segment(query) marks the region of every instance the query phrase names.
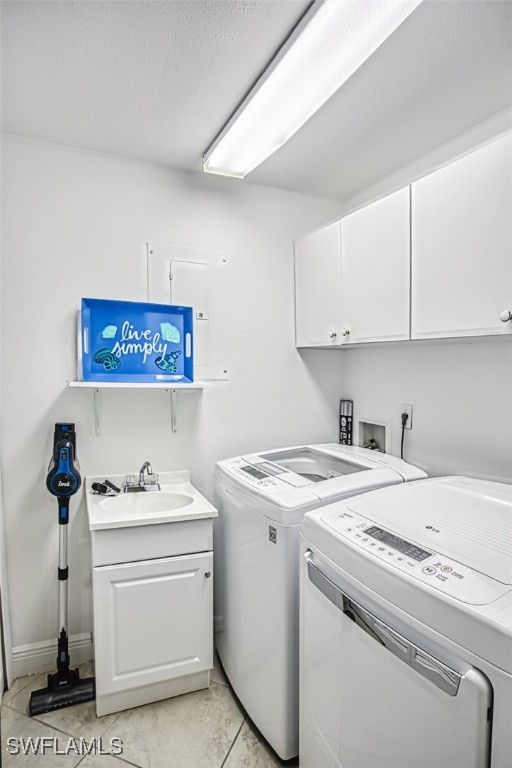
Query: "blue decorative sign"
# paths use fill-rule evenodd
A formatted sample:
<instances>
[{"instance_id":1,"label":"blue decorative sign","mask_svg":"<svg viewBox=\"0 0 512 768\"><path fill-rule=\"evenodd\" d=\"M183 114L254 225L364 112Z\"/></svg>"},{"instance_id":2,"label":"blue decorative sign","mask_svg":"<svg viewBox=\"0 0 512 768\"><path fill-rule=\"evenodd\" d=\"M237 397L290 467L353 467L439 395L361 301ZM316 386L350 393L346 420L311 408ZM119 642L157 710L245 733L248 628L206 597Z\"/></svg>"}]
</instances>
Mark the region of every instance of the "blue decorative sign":
<instances>
[{"instance_id":1,"label":"blue decorative sign","mask_svg":"<svg viewBox=\"0 0 512 768\"><path fill-rule=\"evenodd\" d=\"M83 380L94 381L143 382L193 382L193 358L192 353L193 313L192 308L161 304L83 298L81 311L82 365Z\"/></svg>"}]
</instances>

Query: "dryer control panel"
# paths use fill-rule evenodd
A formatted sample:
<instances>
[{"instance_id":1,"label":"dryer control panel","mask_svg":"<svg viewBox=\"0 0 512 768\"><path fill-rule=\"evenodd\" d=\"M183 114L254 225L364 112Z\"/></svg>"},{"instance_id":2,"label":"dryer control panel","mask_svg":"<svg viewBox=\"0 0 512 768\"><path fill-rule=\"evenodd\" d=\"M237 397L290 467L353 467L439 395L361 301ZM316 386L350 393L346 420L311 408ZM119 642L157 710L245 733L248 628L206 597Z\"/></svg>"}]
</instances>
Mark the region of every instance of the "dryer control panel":
<instances>
[{"instance_id":1,"label":"dryer control panel","mask_svg":"<svg viewBox=\"0 0 512 768\"><path fill-rule=\"evenodd\" d=\"M400 535L356 514L351 510L347 510L342 513L325 513L322 517L322 522L344 539L364 550L369 556L377 558L394 567L420 580L426 584L468 604L483 605L493 601L510 590L510 586L504 584L441 554L400 536Z\"/></svg>"}]
</instances>

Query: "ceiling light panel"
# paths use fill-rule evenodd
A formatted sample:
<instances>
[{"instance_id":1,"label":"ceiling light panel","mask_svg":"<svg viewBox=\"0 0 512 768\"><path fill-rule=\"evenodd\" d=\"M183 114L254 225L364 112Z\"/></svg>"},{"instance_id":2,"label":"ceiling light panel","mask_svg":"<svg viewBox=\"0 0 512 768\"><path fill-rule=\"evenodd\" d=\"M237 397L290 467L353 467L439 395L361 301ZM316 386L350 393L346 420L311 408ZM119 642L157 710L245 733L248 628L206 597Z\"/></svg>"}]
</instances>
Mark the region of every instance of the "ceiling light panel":
<instances>
[{"instance_id":1,"label":"ceiling light panel","mask_svg":"<svg viewBox=\"0 0 512 768\"><path fill-rule=\"evenodd\" d=\"M272 63L204 157L204 171L243 178L278 149L314 114L415 9L423 0L324 0L314 4L311 15L305 17L304 24L289 47Z\"/></svg>"}]
</instances>

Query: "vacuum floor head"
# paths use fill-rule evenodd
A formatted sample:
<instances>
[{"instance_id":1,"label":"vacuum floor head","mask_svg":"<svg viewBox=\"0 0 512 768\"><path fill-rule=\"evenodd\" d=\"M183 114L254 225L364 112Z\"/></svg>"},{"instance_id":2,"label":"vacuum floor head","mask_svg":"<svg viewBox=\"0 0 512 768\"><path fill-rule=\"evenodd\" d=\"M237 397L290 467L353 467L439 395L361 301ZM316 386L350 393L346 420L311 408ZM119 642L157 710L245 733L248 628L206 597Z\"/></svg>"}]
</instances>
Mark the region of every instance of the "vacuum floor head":
<instances>
[{"instance_id":1,"label":"vacuum floor head","mask_svg":"<svg viewBox=\"0 0 512 768\"><path fill-rule=\"evenodd\" d=\"M33 692L30 699L29 710L30 716L41 714L95 699L95 677L80 680L78 669L70 670L71 674L69 679L63 683L56 674L48 676L48 686Z\"/></svg>"}]
</instances>

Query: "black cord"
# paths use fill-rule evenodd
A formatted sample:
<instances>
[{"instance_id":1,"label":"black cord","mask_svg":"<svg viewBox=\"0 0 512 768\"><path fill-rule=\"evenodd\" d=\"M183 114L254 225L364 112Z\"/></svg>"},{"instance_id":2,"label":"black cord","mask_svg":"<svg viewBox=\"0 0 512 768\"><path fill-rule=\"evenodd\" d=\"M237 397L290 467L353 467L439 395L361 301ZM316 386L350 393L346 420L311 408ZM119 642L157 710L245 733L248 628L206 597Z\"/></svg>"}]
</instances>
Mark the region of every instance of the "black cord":
<instances>
[{"instance_id":1,"label":"black cord","mask_svg":"<svg viewBox=\"0 0 512 768\"><path fill-rule=\"evenodd\" d=\"M401 447L401 459L405 458L404 457L404 445L405 429L407 421L409 416L407 412L405 411L401 414L402 426Z\"/></svg>"}]
</instances>

